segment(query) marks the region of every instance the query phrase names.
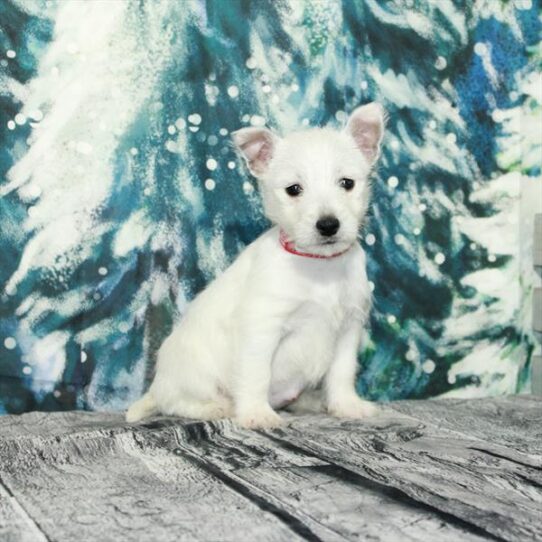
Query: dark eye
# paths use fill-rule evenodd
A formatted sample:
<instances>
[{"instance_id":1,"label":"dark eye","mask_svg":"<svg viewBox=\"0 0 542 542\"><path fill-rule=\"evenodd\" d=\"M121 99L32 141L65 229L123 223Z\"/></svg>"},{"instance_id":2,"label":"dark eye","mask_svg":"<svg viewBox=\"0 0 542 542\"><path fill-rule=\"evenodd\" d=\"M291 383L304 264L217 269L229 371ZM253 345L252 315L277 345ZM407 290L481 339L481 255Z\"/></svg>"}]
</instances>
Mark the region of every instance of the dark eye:
<instances>
[{"instance_id":1,"label":"dark eye","mask_svg":"<svg viewBox=\"0 0 542 542\"><path fill-rule=\"evenodd\" d=\"M303 190L303 188L298 184L294 184L287 187L286 188L286 193L290 196L295 197L299 195Z\"/></svg>"},{"instance_id":2,"label":"dark eye","mask_svg":"<svg viewBox=\"0 0 542 542\"><path fill-rule=\"evenodd\" d=\"M341 187L348 191L352 190L354 188L355 182L354 180L347 178L342 178L339 183Z\"/></svg>"}]
</instances>

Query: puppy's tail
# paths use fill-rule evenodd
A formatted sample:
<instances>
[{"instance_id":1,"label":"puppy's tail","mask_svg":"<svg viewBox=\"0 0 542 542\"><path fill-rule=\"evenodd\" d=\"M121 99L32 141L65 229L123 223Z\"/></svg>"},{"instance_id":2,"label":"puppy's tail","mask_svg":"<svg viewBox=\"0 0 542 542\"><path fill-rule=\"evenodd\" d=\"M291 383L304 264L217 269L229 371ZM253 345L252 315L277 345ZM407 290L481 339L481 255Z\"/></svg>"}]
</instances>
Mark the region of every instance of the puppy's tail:
<instances>
[{"instance_id":1,"label":"puppy's tail","mask_svg":"<svg viewBox=\"0 0 542 542\"><path fill-rule=\"evenodd\" d=\"M151 394L148 391L143 397L134 403L130 406L126 413L126 421L130 423L139 421L152 415L158 413L158 409Z\"/></svg>"}]
</instances>

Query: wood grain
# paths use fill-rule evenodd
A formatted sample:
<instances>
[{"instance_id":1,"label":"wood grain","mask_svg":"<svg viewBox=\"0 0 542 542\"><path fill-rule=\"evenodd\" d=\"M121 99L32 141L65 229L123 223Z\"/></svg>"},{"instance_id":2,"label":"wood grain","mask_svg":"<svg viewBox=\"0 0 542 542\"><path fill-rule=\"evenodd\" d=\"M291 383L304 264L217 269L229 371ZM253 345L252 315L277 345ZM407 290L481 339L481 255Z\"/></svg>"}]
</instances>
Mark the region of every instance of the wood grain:
<instances>
[{"instance_id":1,"label":"wood grain","mask_svg":"<svg viewBox=\"0 0 542 542\"><path fill-rule=\"evenodd\" d=\"M0 417L0 537L1 541L67 540L285 540L465 541L474 540L542 540L542 398L517 396L477 400L454 400L408 401L386 405L377 418L361 421L341 421L323 416L285 416L288 423L282 429L260 432L240 430L229 419L211 424L163 417L131 426L119 414L70 412Z\"/></svg>"}]
</instances>

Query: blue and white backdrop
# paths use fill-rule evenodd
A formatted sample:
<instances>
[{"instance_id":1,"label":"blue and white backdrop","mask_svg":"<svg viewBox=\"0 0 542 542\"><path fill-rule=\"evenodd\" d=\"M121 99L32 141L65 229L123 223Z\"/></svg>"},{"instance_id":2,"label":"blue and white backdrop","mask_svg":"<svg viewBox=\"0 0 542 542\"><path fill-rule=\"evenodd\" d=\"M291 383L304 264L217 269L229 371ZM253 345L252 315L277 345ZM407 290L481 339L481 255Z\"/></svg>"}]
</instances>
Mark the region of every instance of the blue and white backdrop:
<instances>
[{"instance_id":1,"label":"blue and white backdrop","mask_svg":"<svg viewBox=\"0 0 542 542\"><path fill-rule=\"evenodd\" d=\"M328 123L341 127L352 108L375 99L385 105L390 117L383 155L375 179L370 223L359 239L367 253L375 302L368 341L360 353L359 391L374 399L495 394L526 390L533 343L530 333L530 218L539 196L542 111L541 87L540 6L539 0L97 0L77 1L1 0L0 15L0 412L71 408L120 409L142 392L151 374L156 350L195 294L267 227L255 183L244 171L230 144L229 133L239 127L267 123L279 131Z\"/></svg>"}]
</instances>

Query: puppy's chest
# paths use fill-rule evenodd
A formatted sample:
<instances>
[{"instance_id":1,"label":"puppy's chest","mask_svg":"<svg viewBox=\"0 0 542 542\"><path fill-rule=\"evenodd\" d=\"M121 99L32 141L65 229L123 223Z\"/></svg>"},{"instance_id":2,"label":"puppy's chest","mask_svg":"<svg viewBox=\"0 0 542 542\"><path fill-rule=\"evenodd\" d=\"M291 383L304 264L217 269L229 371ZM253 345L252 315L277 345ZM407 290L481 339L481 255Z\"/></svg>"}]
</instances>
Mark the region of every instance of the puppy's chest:
<instances>
[{"instance_id":1,"label":"puppy's chest","mask_svg":"<svg viewBox=\"0 0 542 542\"><path fill-rule=\"evenodd\" d=\"M359 309L362 295L359 282L353 281L346 272L336 272L327 274L323 274L315 278L311 276L306 277L302 276L297 284L297 289L293 298L304 317L328 320L332 323L339 325Z\"/></svg>"}]
</instances>

